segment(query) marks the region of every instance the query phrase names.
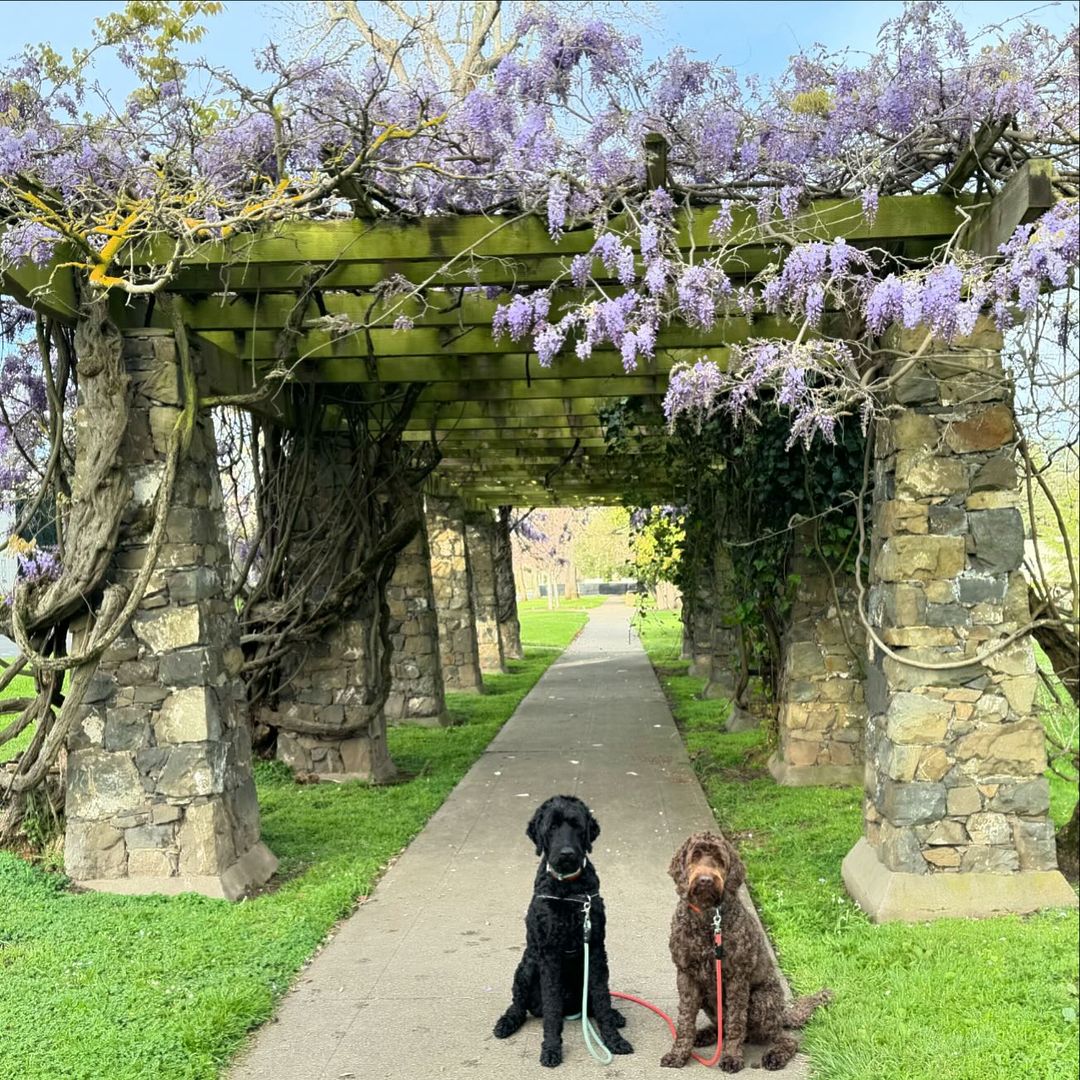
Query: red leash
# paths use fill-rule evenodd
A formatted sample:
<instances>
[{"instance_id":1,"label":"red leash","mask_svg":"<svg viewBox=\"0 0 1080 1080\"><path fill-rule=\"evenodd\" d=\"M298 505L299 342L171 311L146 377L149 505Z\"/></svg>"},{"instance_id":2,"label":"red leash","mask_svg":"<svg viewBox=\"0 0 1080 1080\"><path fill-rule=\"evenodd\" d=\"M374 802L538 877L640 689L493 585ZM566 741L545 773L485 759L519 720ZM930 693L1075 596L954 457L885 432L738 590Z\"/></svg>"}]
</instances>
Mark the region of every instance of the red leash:
<instances>
[{"instance_id":1,"label":"red leash","mask_svg":"<svg viewBox=\"0 0 1080 1080\"><path fill-rule=\"evenodd\" d=\"M713 920L714 944L716 963L716 999L717 1045L713 1057L707 1060L692 1052L692 1057L701 1064L710 1067L715 1066L721 1058L723 1041L722 1002L722 971L721 964L723 952L722 939L722 926L720 908L714 908ZM677 1031L675 1023L663 1010L647 1001L633 995L612 991L611 997L626 1000L645 1007L664 1019L667 1023L673 1039L677 1037ZM700 910L690 905L691 909L700 913Z\"/></svg>"}]
</instances>

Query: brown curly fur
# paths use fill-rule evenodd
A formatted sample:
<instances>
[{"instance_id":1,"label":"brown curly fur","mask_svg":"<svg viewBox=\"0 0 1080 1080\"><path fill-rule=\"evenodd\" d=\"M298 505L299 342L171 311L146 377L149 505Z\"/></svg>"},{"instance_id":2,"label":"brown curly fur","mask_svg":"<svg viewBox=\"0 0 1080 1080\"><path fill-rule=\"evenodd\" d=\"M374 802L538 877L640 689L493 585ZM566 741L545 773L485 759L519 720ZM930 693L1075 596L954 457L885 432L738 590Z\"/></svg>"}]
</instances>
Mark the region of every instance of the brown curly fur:
<instances>
[{"instance_id":1,"label":"brown curly fur","mask_svg":"<svg viewBox=\"0 0 1080 1080\"><path fill-rule=\"evenodd\" d=\"M662 1067L683 1067L696 1046L716 1045L716 982L712 911L719 905L722 917L723 948L722 971L723 1053L719 1064L722 1071L733 1072L743 1069L743 1046L748 1041L768 1046L761 1064L770 1071L783 1068L798 1051L798 1040L783 1029L804 1026L815 1008L829 999L829 991L796 1000L785 1011L781 986L766 942L758 923L738 899L737 890L745 880L745 869L733 846L721 835L705 832L691 835L676 852L668 869L680 898L671 923L670 950L676 968L679 1005L674 1046L661 1060ZM705 1011L711 1025L699 1032L696 1028L698 1012Z\"/></svg>"}]
</instances>

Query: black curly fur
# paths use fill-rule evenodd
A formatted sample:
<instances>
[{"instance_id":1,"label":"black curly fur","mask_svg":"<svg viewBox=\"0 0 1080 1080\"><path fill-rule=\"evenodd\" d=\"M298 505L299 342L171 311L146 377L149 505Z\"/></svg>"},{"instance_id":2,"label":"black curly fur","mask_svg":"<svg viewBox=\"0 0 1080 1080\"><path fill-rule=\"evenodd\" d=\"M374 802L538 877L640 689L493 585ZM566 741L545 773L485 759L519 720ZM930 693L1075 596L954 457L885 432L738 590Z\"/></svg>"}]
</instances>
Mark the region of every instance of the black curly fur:
<instances>
[{"instance_id":1,"label":"black curly fur","mask_svg":"<svg viewBox=\"0 0 1080 1080\"><path fill-rule=\"evenodd\" d=\"M554 796L537 808L525 832L542 858L534 878L533 896L526 914L526 948L513 978L512 1003L493 1028L496 1038L506 1038L521 1027L529 1013L544 1020L540 1063L551 1068L562 1062L562 1030L564 1017L580 1011L584 970L584 899L590 897L590 910L588 1014L595 1017L603 1043L615 1054L632 1054L632 1045L617 1032L626 1019L611 1006L605 939L605 907L599 895L599 878L591 862L586 857L601 828L585 803L573 796ZM560 880L554 875L575 875L580 867L581 873L572 880Z\"/></svg>"}]
</instances>

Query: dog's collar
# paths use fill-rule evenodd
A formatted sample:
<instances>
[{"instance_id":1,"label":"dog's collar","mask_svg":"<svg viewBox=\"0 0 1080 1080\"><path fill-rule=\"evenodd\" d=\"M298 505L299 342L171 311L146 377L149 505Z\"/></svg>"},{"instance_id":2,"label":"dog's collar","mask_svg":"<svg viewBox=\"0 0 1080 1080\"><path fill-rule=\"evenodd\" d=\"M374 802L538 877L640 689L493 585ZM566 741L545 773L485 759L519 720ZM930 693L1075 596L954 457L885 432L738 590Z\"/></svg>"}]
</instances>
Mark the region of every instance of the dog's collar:
<instances>
[{"instance_id":1,"label":"dog's collar","mask_svg":"<svg viewBox=\"0 0 1080 1080\"><path fill-rule=\"evenodd\" d=\"M689 909L697 915L702 915L708 913L712 913L715 919L720 917L721 908L719 904L706 909L696 906L688 900L686 902Z\"/></svg>"},{"instance_id":2,"label":"dog's collar","mask_svg":"<svg viewBox=\"0 0 1080 1080\"><path fill-rule=\"evenodd\" d=\"M588 864L587 856L583 858L583 864L576 870L568 874L561 874L554 869L549 862L547 865L547 871L549 875L559 882L573 882L580 878Z\"/></svg>"}]
</instances>

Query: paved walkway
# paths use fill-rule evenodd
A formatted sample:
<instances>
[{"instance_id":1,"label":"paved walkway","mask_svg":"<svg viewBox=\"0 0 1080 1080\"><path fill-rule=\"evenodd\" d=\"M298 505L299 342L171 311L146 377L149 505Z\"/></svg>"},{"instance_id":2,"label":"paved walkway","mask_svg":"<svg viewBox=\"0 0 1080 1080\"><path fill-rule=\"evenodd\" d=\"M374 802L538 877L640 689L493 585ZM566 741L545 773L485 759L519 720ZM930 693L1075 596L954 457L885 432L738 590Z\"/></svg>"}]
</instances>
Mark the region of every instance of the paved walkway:
<instances>
[{"instance_id":1,"label":"paved walkway","mask_svg":"<svg viewBox=\"0 0 1080 1080\"><path fill-rule=\"evenodd\" d=\"M537 860L523 830L535 807L550 794L576 794L589 804L603 827L593 853L607 907L611 987L645 997L671 1013L676 1009L675 976L666 945L676 892L666 870L673 852L687 835L714 822L647 656L629 627L630 610L618 601L594 609L587 628L546 673L453 793L373 892L307 969L231 1072L231 1080L357 1080L371 1078L495 1080L544 1075L566 1080L673 1076L658 1065L671 1040L664 1022L639 1006L623 1003L629 1021L623 1032L636 1049L604 1069L587 1055L578 1023L564 1027L564 1063L553 1073L538 1065L542 1025L533 1018L509 1040L495 1040L491 1028L510 1000L511 981L524 941L523 919ZM806 1061L797 1058L779 1077L805 1077Z\"/></svg>"}]
</instances>

